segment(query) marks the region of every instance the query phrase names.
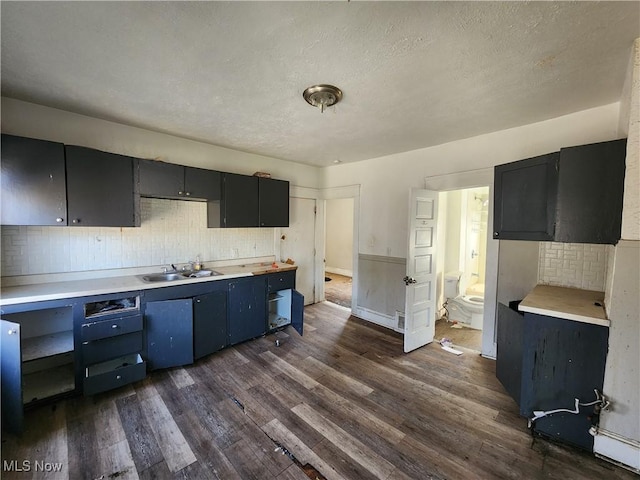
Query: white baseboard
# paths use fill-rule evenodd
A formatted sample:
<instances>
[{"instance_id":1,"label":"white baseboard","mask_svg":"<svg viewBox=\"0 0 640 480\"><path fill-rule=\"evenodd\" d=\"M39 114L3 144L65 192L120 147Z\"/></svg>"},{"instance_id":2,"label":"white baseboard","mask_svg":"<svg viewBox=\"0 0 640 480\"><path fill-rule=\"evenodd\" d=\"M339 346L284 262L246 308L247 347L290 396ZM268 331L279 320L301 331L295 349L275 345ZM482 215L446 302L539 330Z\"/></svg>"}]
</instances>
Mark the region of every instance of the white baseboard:
<instances>
[{"instance_id":1,"label":"white baseboard","mask_svg":"<svg viewBox=\"0 0 640 480\"><path fill-rule=\"evenodd\" d=\"M640 473L640 442L625 438L612 432L603 429L599 429L598 433L594 438L594 451L595 455L604 459L625 467L636 473Z\"/></svg>"},{"instance_id":2,"label":"white baseboard","mask_svg":"<svg viewBox=\"0 0 640 480\"><path fill-rule=\"evenodd\" d=\"M326 272L345 276L349 277L353 277L353 273L352 270L343 269L334 267L330 267L326 266L325 269Z\"/></svg>"}]
</instances>

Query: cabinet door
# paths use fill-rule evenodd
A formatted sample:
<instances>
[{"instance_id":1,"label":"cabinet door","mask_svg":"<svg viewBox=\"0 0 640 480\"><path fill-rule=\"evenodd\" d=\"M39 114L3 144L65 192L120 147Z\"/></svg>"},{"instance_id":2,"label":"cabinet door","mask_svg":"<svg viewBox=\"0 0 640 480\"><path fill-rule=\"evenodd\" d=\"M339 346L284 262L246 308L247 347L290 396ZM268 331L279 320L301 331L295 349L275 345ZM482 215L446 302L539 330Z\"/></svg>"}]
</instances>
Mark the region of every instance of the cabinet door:
<instances>
[{"instance_id":1,"label":"cabinet door","mask_svg":"<svg viewBox=\"0 0 640 480\"><path fill-rule=\"evenodd\" d=\"M65 166L64 148L63 144L2 134L1 149L1 225L67 225L67 216Z\"/></svg>"},{"instance_id":2,"label":"cabinet door","mask_svg":"<svg viewBox=\"0 0 640 480\"><path fill-rule=\"evenodd\" d=\"M615 244L620 239L625 168L626 140L619 140L561 149L559 169L557 214L555 240L561 242L608 244Z\"/></svg>"},{"instance_id":3,"label":"cabinet door","mask_svg":"<svg viewBox=\"0 0 640 480\"><path fill-rule=\"evenodd\" d=\"M227 228L236 227L259 227L259 208L258 177L226 173L223 176L223 188L221 204L222 214L222 226Z\"/></svg>"},{"instance_id":4,"label":"cabinet door","mask_svg":"<svg viewBox=\"0 0 640 480\"><path fill-rule=\"evenodd\" d=\"M194 344L194 358L197 359L222 349L227 345L228 338L227 323L227 291L218 291L207 294L198 296L193 298L194 316L193 332Z\"/></svg>"},{"instance_id":5,"label":"cabinet door","mask_svg":"<svg viewBox=\"0 0 640 480\"><path fill-rule=\"evenodd\" d=\"M557 167L559 152L549 154L502 165L495 166L494 193L494 231L493 238L499 239L545 241L553 239L556 210L557 184L558 174Z\"/></svg>"},{"instance_id":6,"label":"cabinet door","mask_svg":"<svg viewBox=\"0 0 640 480\"><path fill-rule=\"evenodd\" d=\"M68 205L69 225L80 226L136 226L134 183L134 163L133 158L75 146L66 146L67 197Z\"/></svg>"},{"instance_id":7,"label":"cabinet door","mask_svg":"<svg viewBox=\"0 0 640 480\"><path fill-rule=\"evenodd\" d=\"M524 316L516 311L518 302L514 302L513 309L499 302L498 306L497 335L496 376L512 398L520 405L521 401L522 367L523 343Z\"/></svg>"},{"instance_id":8,"label":"cabinet door","mask_svg":"<svg viewBox=\"0 0 640 480\"><path fill-rule=\"evenodd\" d=\"M184 166L158 161L140 159L139 162L139 185L140 195L145 196L161 198L179 198L184 192Z\"/></svg>"},{"instance_id":9,"label":"cabinet door","mask_svg":"<svg viewBox=\"0 0 640 480\"><path fill-rule=\"evenodd\" d=\"M0 336L1 347L0 352L0 357L2 426L12 432L21 432L23 425L22 363L21 355L20 324L11 322L4 320L0 320L0 327L2 330Z\"/></svg>"},{"instance_id":10,"label":"cabinet door","mask_svg":"<svg viewBox=\"0 0 640 480\"><path fill-rule=\"evenodd\" d=\"M185 188L184 195L194 199L200 199L213 201L220 200L221 192L221 179L220 172L211 170L189 167L184 167Z\"/></svg>"},{"instance_id":11,"label":"cabinet door","mask_svg":"<svg viewBox=\"0 0 640 480\"><path fill-rule=\"evenodd\" d=\"M291 324L297 332L301 335L303 335L304 315L304 296L293 289L291 299Z\"/></svg>"},{"instance_id":12,"label":"cabinet door","mask_svg":"<svg viewBox=\"0 0 640 480\"><path fill-rule=\"evenodd\" d=\"M180 299L146 303L145 312L145 321L147 340L147 362L150 370L184 365L193 363L193 308L191 299Z\"/></svg>"},{"instance_id":13,"label":"cabinet door","mask_svg":"<svg viewBox=\"0 0 640 480\"><path fill-rule=\"evenodd\" d=\"M230 282L229 287L228 305L229 311L229 338L230 344L235 344L265 334L267 325L266 314L266 286L264 278L260 277L254 278L250 277L235 280Z\"/></svg>"},{"instance_id":14,"label":"cabinet door","mask_svg":"<svg viewBox=\"0 0 640 480\"><path fill-rule=\"evenodd\" d=\"M280 180L264 178L259 177L259 225L262 227L285 227L289 226L289 182Z\"/></svg>"}]
</instances>

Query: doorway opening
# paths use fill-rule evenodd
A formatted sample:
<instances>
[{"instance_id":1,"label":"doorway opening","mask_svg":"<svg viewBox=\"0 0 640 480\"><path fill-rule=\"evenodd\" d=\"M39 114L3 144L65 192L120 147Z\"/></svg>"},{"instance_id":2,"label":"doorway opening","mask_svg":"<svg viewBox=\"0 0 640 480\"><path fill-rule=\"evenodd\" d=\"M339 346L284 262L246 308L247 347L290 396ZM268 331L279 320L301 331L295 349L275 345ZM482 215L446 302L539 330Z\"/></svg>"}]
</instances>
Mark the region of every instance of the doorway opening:
<instances>
[{"instance_id":1,"label":"doorway opening","mask_svg":"<svg viewBox=\"0 0 640 480\"><path fill-rule=\"evenodd\" d=\"M325 281L324 288L326 301L339 305L346 308L352 309L353 293L353 270L354 260L353 256L354 232L354 198L326 199L325 256Z\"/></svg>"},{"instance_id":2,"label":"doorway opening","mask_svg":"<svg viewBox=\"0 0 640 480\"><path fill-rule=\"evenodd\" d=\"M440 204L439 213L443 243L441 258L443 287L439 313L436 323L436 340L447 338L455 345L481 352L484 310L489 204L489 186L442 192L439 195Z\"/></svg>"}]
</instances>

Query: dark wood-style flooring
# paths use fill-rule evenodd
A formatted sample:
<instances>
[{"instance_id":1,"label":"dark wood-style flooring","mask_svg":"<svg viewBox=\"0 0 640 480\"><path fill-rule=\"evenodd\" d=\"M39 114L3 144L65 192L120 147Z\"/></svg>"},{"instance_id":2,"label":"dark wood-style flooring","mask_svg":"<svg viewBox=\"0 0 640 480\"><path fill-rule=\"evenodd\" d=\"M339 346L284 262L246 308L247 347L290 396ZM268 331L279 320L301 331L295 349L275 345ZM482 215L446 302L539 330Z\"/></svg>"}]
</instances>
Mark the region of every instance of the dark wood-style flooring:
<instances>
[{"instance_id":1,"label":"dark wood-style flooring","mask_svg":"<svg viewBox=\"0 0 640 480\"><path fill-rule=\"evenodd\" d=\"M326 301L351 309L352 297L352 278L342 275L331 273L325 273L325 277L331 279L330 281L325 281L325 297Z\"/></svg>"},{"instance_id":2,"label":"dark wood-style flooring","mask_svg":"<svg viewBox=\"0 0 640 480\"><path fill-rule=\"evenodd\" d=\"M287 330L226 349L186 367L154 372L142 382L97 396L73 398L28 412L23 436L3 435L2 460L31 461L31 473L3 472L2 478L109 479L341 479L632 479L634 474L588 455L531 436L514 403L495 378L495 363L478 355L452 356L434 343L407 354L402 354L402 336L350 316L342 309L326 302L305 308L305 336ZM62 472L33 474L35 462L61 462Z\"/></svg>"}]
</instances>

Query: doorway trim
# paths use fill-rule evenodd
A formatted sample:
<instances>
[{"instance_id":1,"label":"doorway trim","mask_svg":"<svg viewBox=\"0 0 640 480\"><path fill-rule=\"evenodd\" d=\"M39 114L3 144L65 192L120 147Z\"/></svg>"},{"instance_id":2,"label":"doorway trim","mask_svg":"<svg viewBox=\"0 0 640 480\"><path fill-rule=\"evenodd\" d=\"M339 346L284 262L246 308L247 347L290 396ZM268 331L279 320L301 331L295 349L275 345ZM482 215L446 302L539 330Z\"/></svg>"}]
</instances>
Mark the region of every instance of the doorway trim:
<instances>
[{"instance_id":1,"label":"doorway trim","mask_svg":"<svg viewBox=\"0 0 640 480\"><path fill-rule=\"evenodd\" d=\"M324 273L326 249L326 200L353 198L353 234L352 257L352 286L351 313L355 311L357 305L358 291L358 262L359 240L359 227L360 193L360 184L344 186L328 188L321 190L321 201L318 210L318 217L321 218L321 227L319 235L322 241L319 257L318 255L322 276L316 296L321 298L316 301L325 301L325 296Z\"/></svg>"},{"instance_id":2,"label":"doorway trim","mask_svg":"<svg viewBox=\"0 0 640 480\"><path fill-rule=\"evenodd\" d=\"M487 248L486 255L485 288L481 355L495 360L496 356L496 325L497 291L499 247L499 242L493 239L492 228L487 228ZM494 168L485 168L429 177L425 177L425 188L441 192L452 190L457 190L485 186L489 186L489 200L488 225L493 226L493 202Z\"/></svg>"}]
</instances>

